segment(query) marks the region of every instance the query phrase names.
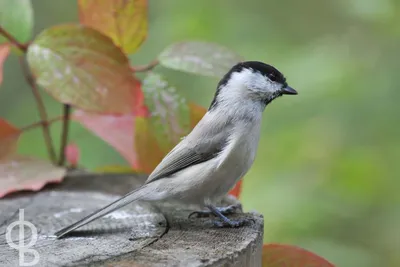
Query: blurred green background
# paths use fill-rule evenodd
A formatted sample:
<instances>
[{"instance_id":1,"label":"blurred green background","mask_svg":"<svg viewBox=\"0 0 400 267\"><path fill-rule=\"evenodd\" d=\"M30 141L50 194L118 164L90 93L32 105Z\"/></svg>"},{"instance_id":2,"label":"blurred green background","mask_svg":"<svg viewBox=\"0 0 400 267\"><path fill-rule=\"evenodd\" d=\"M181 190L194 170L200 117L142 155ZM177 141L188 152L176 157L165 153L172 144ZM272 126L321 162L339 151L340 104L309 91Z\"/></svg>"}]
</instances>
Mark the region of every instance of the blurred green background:
<instances>
[{"instance_id":1,"label":"blurred green background","mask_svg":"<svg viewBox=\"0 0 400 267\"><path fill-rule=\"evenodd\" d=\"M165 47L173 42L194 39L216 42L231 48L249 60L260 60L274 65L287 76L289 84L298 90L299 96L281 98L268 107L265 113L259 152L253 167L245 179L242 200L246 211L256 210L265 216L265 242L282 242L298 245L314 252L343 267L355 267L400 266L400 163L400 108L399 104L400 34L400 2L395 0L308 0L198 1L176 0L172 1L150 0L150 30L148 39L136 55L131 57L132 64L143 64L152 60ZM24 126L39 120L31 92L24 80L16 56L12 56L6 61L0 95L0 115L18 126ZM74 123L70 138L80 146L83 164L90 168L107 164L126 164L124 160L108 145ZM33 0L36 33L49 26L60 23L77 21L77 1ZM208 107L213 96L217 80L159 68L187 98ZM19 149L21 153L47 157L41 132L38 128L23 135ZM43 95L51 117L61 113L61 106L44 93ZM51 127L55 143L60 141L59 123Z\"/></svg>"}]
</instances>

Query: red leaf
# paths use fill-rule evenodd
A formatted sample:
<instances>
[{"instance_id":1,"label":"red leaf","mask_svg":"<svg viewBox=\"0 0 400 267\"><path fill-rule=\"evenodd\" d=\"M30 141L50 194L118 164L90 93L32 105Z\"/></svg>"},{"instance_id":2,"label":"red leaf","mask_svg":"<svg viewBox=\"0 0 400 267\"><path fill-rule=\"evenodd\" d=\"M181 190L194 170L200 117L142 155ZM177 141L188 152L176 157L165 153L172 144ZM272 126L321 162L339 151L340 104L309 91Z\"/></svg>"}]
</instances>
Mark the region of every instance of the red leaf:
<instances>
[{"instance_id":1,"label":"red leaf","mask_svg":"<svg viewBox=\"0 0 400 267\"><path fill-rule=\"evenodd\" d=\"M48 162L41 160L23 156L13 156L6 159L0 160L0 198L8 194L22 190L31 190L36 191L41 189L47 183L61 182L66 172L65 168L55 166Z\"/></svg>"},{"instance_id":2,"label":"red leaf","mask_svg":"<svg viewBox=\"0 0 400 267\"><path fill-rule=\"evenodd\" d=\"M10 53L11 48L9 44L1 44L0 47L0 86L3 80L3 66L6 59Z\"/></svg>"},{"instance_id":3,"label":"red leaf","mask_svg":"<svg viewBox=\"0 0 400 267\"><path fill-rule=\"evenodd\" d=\"M237 182L235 186L229 193L231 195L236 196L234 197L239 198L241 193L242 187L242 180L239 180L239 182Z\"/></svg>"},{"instance_id":4,"label":"red leaf","mask_svg":"<svg viewBox=\"0 0 400 267\"><path fill-rule=\"evenodd\" d=\"M76 110L73 115L73 119L76 120L100 138L106 142L122 155L134 168L138 167L137 156L135 152L133 139L134 133L135 116L131 114L121 115L104 115L85 112L86 111Z\"/></svg>"},{"instance_id":5,"label":"red leaf","mask_svg":"<svg viewBox=\"0 0 400 267\"><path fill-rule=\"evenodd\" d=\"M20 130L10 124L6 121L0 118L0 159L7 157L15 153L15 152L17 148L17 144L20 134Z\"/></svg>"},{"instance_id":6,"label":"red leaf","mask_svg":"<svg viewBox=\"0 0 400 267\"><path fill-rule=\"evenodd\" d=\"M265 267L329 267L334 267L334 265L330 263L326 260L319 256L313 253L301 248L289 245L277 244L264 244L263 248L262 261L262 266Z\"/></svg>"},{"instance_id":7,"label":"red leaf","mask_svg":"<svg viewBox=\"0 0 400 267\"><path fill-rule=\"evenodd\" d=\"M128 54L135 52L140 46L147 36L148 25L147 18L147 0L111 0L107 1L89 0L78 0L80 21L84 24L93 28L112 38L115 44L121 47L124 52Z\"/></svg>"},{"instance_id":8,"label":"red leaf","mask_svg":"<svg viewBox=\"0 0 400 267\"><path fill-rule=\"evenodd\" d=\"M77 167L80 157L80 151L79 147L75 144L73 143L71 143L67 145L64 152L67 162L73 167Z\"/></svg>"}]
</instances>

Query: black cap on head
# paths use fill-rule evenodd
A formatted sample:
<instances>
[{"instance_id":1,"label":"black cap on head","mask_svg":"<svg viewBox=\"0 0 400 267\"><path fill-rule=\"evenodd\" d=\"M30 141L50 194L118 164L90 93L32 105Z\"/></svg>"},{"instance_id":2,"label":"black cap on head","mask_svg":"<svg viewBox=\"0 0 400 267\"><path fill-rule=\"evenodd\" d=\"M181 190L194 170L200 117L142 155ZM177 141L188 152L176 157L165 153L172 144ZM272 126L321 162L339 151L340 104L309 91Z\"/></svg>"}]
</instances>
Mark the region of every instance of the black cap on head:
<instances>
[{"instance_id":1,"label":"black cap on head","mask_svg":"<svg viewBox=\"0 0 400 267\"><path fill-rule=\"evenodd\" d=\"M266 76L271 80L280 83L285 86L287 85L286 83L286 79L282 73L272 66L258 61L244 61L246 62L241 62L233 66L230 70L221 80L218 85L218 87L219 87L226 84L230 78L231 74L235 72L240 72L244 69L251 69L260 73Z\"/></svg>"}]
</instances>

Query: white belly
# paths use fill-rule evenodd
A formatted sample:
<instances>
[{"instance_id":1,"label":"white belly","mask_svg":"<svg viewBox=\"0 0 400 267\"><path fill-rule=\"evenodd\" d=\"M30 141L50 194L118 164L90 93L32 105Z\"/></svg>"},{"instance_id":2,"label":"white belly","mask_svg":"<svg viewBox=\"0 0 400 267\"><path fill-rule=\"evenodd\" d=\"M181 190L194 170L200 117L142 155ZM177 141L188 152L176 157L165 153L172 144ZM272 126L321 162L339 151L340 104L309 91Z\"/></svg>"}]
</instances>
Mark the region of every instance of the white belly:
<instances>
[{"instance_id":1,"label":"white belly","mask_svg":"<svg viewBox=\"0 0 400 267\"><path fill-rule=\"evenodd\" d=\"M213 189L212 189L207 197L212 201L218 200L227 194L234 186L248 171L252 165L254 161L256 154L259 134L258 130L256 136L248 136L244 138L238 143L235 146L229 154L217 168L215 172L213 180L215 184Z\"/></svg>"},{"instance_id":2,"label":"white belly","mask_svg":"<svg viewBox=\"0 0 400 267\"><path fill-rule=\"evenodd\" d=\"M242 133L236 131L237 135L232 138L232 141L222 153L215 158L210 160L190 167L181 171L172 177L158 180L153 183L159 184L160 192L166 196L161 198L176 200L190 204L205 204L217 201L228 193L231 188L247 173L254 161L256 154L259 138L259 125L253 125L254 129L248 129L240 127L246 131Z\"/></svg>"}]
</instances>

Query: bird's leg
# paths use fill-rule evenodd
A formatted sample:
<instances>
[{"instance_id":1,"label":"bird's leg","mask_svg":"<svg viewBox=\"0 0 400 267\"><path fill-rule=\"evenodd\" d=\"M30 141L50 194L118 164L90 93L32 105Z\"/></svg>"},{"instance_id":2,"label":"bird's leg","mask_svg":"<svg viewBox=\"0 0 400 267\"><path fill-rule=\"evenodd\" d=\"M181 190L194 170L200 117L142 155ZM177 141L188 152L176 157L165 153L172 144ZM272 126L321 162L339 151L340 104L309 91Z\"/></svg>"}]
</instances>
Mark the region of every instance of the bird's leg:
<instances>
[{"instance_id":1,"label":"bird's leg","mask_svg":"<svg viewBox=\"0 0 400 267\"><path fill-rule=\"evenodd\" d=\"M217 210L223 215L229 215L234 214L238 212L242 212L242 206L239 202L238 204L231 205L226 207L213 207ZM210 215L214 215L218 216L207 206L209 209L210 210L197 211L190 213L188 217L190 218L191 217L195 215L196 215L197 218L208 217L212 216Z\"/></svg>"},{"instance_id":2,"label":"bird's leg","mask_svg":"<svg viewBox=\"0 0 400 267\"><path fill-rule=\"evenodd\" d=\"M240 227L246 224L249 220L250 219L244 218L236 220L232 220L228 218L220 212L220 210L214 206L210 205L207 205L207 208L209 208L213 214L220 218L223 221L215 221L214 224L215 226L220 227L230 227L234 228L236 227Z\"/></svg>"}]
</instances>

